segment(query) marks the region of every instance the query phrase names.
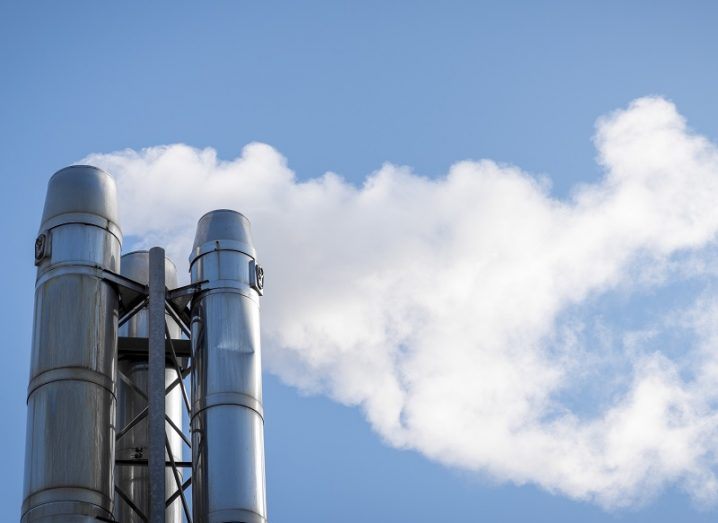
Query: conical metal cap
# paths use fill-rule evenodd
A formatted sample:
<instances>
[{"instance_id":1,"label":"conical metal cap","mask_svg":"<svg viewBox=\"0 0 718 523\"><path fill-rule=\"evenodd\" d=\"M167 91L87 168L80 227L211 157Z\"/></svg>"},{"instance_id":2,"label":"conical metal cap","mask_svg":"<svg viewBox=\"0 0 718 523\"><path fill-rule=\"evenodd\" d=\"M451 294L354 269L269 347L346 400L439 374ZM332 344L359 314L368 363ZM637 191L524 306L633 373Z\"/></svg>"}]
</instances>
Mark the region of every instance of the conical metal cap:
<instances>
[{"instance_id":1,"label":"conical metal cap","mask_svg":"<svg viewBox=\"0 0 718 523\"><path fill-rule=\"evenodd\" d=\"M243 215L236 211L224 209L209 212L202 216L198 223L193 248L190 257L190 265L198 257L207 252L218 250L233 250L241 252L255 258L256 254L252 237L250 221Z\"/></svg>"},{"instance_id":2,"label":"conical metal cap","mask_svg":"<svg viewBox=\"0 0 718 523\"><path fill-rule=\"evenodd\" d=\"M93 166L83 165L75 165L63 169L55 173L49 181L42 219L41 231L67 223L88 223L106 228L121 238L118 222L117 188L114 179L105 171Z\"/></svg>"}]
</instances>

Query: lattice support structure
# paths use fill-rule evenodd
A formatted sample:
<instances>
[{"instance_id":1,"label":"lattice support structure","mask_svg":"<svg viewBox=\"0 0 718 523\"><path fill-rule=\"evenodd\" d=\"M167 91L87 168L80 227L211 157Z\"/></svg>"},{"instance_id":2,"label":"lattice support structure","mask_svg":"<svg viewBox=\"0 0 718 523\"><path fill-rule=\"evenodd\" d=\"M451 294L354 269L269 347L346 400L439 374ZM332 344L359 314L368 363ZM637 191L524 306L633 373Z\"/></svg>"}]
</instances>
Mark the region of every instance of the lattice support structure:
<instances>
[{"instance_id":1,"label":"lattice support structure","mask_svg":"<svg viewBox=\"0 0 718 523\"><path fill-rule=\"evenodd\" d=\"M148 478L148 514L143 511L138 501L116 484L117 503L124 503L139 520L151 523L167 523L167 510L179 497L186 521L192 521L186 490L191 486L192 478L181 472L191 470L193 462L183 460L181 455L174 455L167 433L176 433L191 452L191 439L165 411L166 397L177 389L181 390L182 404L187 420L191 419L191 407L184 381L190 373L192 357L191 340L172 338L167 320L168 315L186 336L191 333L185 319L190 315L187 305L200 286L194 285L168 291L166 286L165 257L163 248L155 247L149 251L148 284L136 282L120 275L109 272L103 276L121 289L121 300L124 305L120 321L120 327L142 311L147 311L148 337L118 337L118 356L146 362L148 367L146 392L120 371L119 378L127 388L146 403L145 407L124 426L118 428L116 438L118 442L141 423L146 421L148 429L148 456L131 459L116 458L115 467L146 467ZM171 480L174 490L167 498L167 470L171 470ZM169 365L175 378L167 385L166 374Z\"/></svg>"}]
</instances>

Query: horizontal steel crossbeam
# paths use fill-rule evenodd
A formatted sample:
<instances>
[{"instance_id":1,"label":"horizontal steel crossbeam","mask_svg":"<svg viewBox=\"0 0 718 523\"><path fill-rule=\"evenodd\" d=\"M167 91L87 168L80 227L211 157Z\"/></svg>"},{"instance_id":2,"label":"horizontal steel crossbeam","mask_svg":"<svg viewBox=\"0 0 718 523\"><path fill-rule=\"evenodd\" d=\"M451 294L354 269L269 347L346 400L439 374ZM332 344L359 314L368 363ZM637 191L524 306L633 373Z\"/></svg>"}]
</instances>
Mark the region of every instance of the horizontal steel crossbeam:
<instances>
[{"instance_id":1,"label":"horizontal steel crossbeam","mask_svg":"<svg viewBox=\"0 0 718 523\"><path fill-rule=\"evenodd\" d=\"M149 352L148 349L149 345L148 338L138 337L118 337L118 352L119 356L148 357ZM177 358L188 358L192 356L192 349L190 340L180 339L174 339L170 340L165 340L165 354L168 359L172 360L172 345Z\"/></svg>"}]
</instances>

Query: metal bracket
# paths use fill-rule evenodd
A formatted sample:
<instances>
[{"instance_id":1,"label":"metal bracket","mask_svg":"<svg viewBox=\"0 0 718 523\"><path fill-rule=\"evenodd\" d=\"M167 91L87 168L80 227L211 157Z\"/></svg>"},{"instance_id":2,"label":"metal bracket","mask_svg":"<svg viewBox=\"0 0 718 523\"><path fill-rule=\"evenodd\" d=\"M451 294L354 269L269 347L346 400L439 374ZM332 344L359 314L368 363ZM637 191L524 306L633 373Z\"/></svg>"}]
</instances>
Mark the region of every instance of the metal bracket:
<instances>
[{"instance_id":1,"label":"metal bracket","mask_svg":"<svg viewBox=\"0 0 718 523\"><path fill-rule=\"evenodd\" d=\"M190 338L190 329L191 317L189 305L196 295L202 291L203 285L209 281L205 281L196 282L167 292L167 311L180 326L186 335Z\"/></svg>"},{"instance_id":2,"label":"metal bracket","mask_svg":"<svg viewBox=\"0 0 718 523\"><path fill-rule=\"evenodd\" d=\"M35 249L34 262L36 266L40 264L44 258L48 258L51 254L51 236L48 230L39 234L35 242Z\"/></svg>"},{"instance_id":3,"label":"metal bracket","mask_svg":"<svg viewBox=\"0 0 718 523\"><path fill-rule=\"evenodd\" d=\"M253 258L250 262L250 268L249 272L250 280L250 285L253 289L257 291L260 296L263 295L264 281L265 276L263 267L256 263L256 262Z\"/></svg>"},{"instance_id":4,"label":"metal bracket","mask_svg":"<svg viewBox=\"0 0 718 523\"><path fill-rule=\"evenodd\" d=\"M171 290L167 292L167 301L171 302L177 309L182 309L188 306L194 296L202 290L202 285L209 281L205 280L204 281L196 282Z\"/></svg>"},{"instance_id":5,"label":"metal bracket","mask_svg":"<svg viewBox=\"0 0 718 523\"><path fill-rule=\"evenodd\" d=\"M111 283L116 287L120 300L120 316L121 318L134 309L141 303L149 297L149 286L138 282L112 271L101 269L101 275L102 279Z\"/></svg>"}]
</instances>

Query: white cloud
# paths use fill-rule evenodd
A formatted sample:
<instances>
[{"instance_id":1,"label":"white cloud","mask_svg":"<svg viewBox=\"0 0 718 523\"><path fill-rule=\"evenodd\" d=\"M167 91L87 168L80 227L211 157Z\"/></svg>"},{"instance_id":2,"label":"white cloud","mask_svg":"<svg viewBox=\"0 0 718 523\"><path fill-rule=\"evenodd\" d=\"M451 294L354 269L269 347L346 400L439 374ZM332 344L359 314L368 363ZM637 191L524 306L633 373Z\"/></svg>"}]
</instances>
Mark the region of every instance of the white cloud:
<instances>
[{"instance_id":1,"label":"white cloud","mask_svg":"<svg viewBox=\"0 0 718 523\"><path fill-rule=\"evenodd\" d=\"M644 98L598 121L595 142L605 175L597 184L578 186L568 201L552 198L546 184L514 167L488 161L456 163L442 179L426 179L401 166L385 165L357 188L332 172L308 181L298 181L279 152L265 144L251 144L233 161L219 161L214 150L174 145L93 155L82 161L105 167L119 179L123 232L166 246L175 260L186 260L198 216L212 208L233 207L252 218L260 259L268 274L263 310L264 346L268 368L289 383L363 409L373 428L392 446L415 449L444 464L484 473L498 481L538 484L547 490L613 507L644 502L666 485L676 484L702 503L718 500L716 457L718 381L717 329L710 315L688 315L684 327L704 335L678 359L661 352L661 337L648 326L637 335L599 336L611 348L604 354L586 349L580 327L590 320L588 302L615 292L646 292L699 271L718 229L718 148L689 130L671 102L658 98ZM588 414L570 410L571 398L586 387L586 380L606 386L599 411Z\"/></svg>"}]
</instances>

